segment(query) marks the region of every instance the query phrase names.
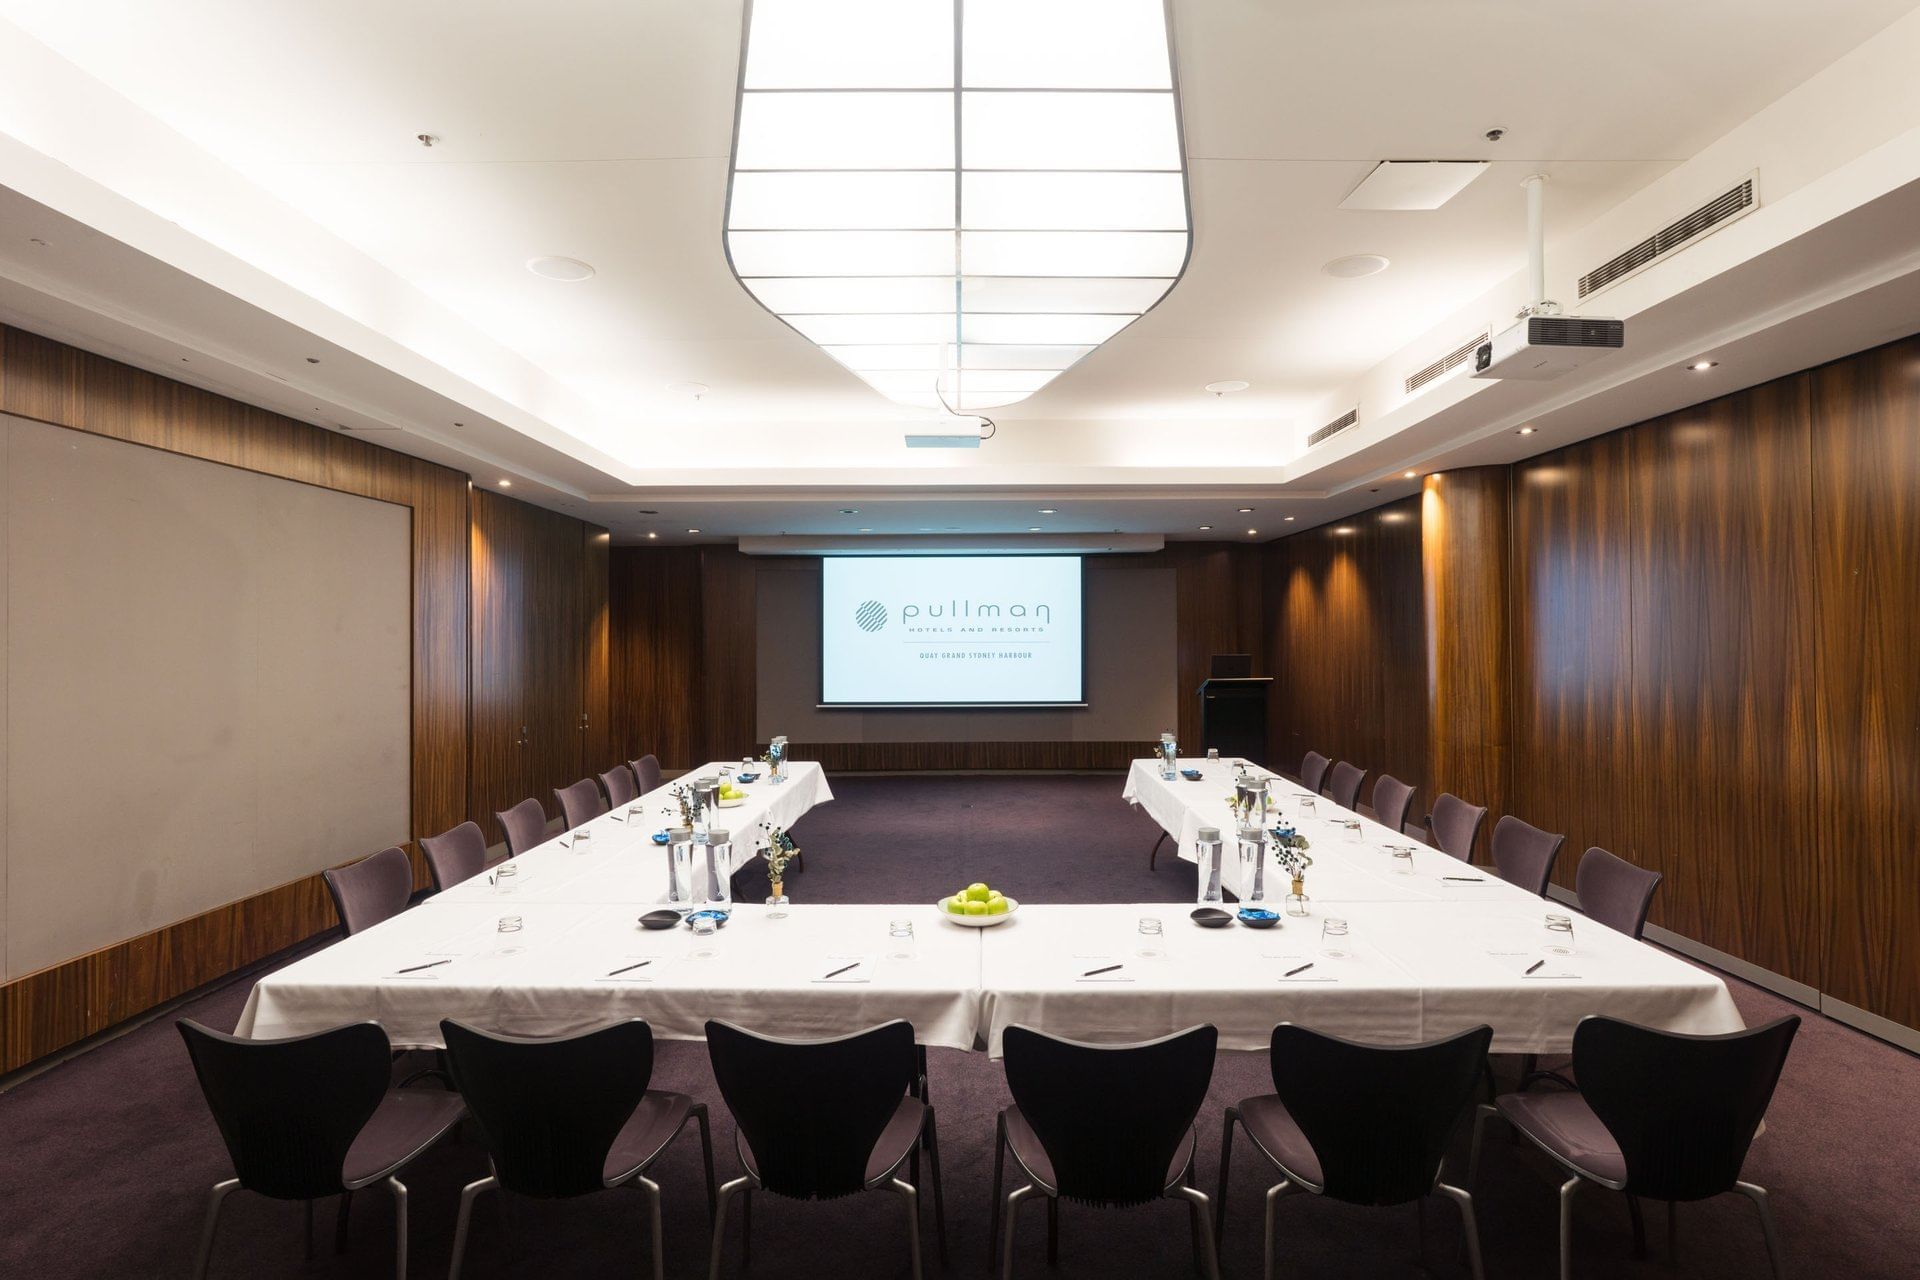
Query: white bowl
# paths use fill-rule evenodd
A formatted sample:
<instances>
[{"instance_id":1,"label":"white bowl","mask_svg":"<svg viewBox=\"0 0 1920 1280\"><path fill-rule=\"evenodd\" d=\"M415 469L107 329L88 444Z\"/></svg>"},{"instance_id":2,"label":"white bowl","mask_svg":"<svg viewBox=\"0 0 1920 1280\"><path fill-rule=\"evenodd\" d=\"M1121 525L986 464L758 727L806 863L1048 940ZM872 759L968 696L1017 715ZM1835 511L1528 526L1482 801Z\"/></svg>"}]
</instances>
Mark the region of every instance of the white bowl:
<instances>
[{"instance_id":1,"label":"white bowl","mask_svg":"<svg viewBox=\"0 0 1920 1280\"><path fill-rule=\"evenodd\" d=\"M721 798L716 801L719 808L731 808L738 807L744 803L745 797L737 798Z\"/></svg>"},{"instance_id":2,"label":"white bowl","mask_svg":"<svg viewBox=\"0 0 1920 1280\"><path fill-rule=\"evenodd\" d=\"M1007 896L1008 909L1004 914L975 916L965 915L956 915L948 912L942 904L946 899L939 900L934 904L944 921L965 927L980 928L990 927L1005 922L1019 909L1019 901Z\"/></svg>"}]
</instances>

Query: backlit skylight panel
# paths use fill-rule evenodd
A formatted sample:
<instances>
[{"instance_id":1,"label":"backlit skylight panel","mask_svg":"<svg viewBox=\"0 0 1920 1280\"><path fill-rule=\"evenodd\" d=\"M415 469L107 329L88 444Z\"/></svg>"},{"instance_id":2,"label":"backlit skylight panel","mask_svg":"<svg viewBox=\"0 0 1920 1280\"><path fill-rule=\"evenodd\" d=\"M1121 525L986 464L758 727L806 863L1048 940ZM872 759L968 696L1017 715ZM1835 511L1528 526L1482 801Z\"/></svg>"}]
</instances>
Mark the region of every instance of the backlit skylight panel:
<instances>
[{"instance_id":1,"label":"backlit skylight panel","mask_svg":"<svg viewBox=\"0 0 1920 1280\"><path fill-rule=\"evenodd\" d=\"M725 230L729 260L742 285L773 313L880 392L904 404L974 412L1015 402L1053 380L1157 303L1183 273L1192 234L1164 2L1160 0L750 0Z\"/></svg>"}]
</instances>

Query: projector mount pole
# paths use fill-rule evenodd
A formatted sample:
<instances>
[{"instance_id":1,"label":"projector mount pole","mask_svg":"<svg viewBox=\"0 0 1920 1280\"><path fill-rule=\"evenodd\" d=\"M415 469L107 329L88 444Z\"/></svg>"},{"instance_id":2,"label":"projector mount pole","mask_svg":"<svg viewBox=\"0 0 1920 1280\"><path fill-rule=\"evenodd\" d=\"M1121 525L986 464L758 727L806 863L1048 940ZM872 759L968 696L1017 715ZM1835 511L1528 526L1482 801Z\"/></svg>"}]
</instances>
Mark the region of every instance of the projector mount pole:
<instances>
[{"instance_id":1,"label":"projector mount pole","mask_svg":"<svg viewBox=\"0 0 1920 1280\"><path fill-rule=\"evenodd\" d=\"M1544 189L1549 177L1542 173L1535 173L1524 179L1522 184L1526 191L1527 207L1529 285L1529 303L1518 312L1518 318L1523 319L1536 315L1549 316L1558 315L1561 310L1559 304L1546 298L1544 207Z\"/></svg>"}]
</instances>

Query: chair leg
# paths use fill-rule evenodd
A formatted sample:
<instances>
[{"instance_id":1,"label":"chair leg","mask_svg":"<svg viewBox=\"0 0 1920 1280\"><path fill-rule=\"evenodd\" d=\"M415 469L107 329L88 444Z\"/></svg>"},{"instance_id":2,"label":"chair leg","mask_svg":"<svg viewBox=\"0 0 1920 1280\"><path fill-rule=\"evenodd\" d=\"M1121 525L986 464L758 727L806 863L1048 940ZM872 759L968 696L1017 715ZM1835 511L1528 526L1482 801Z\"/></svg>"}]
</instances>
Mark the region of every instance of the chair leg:
<instances>
[{"instance_id":1,"label":"chair leg","mask_svg":"<svg viewBox=\"0 0 1920 1280\"><path fill-rule=\"evenodd\" d=\"M1205 1193L1190 1185L1181 1185L1170 1194L1189 1201L1192 1221L1201 1247L1201 1273L1206 1280L1219 1280L1219 1268L1215 1241L1211 1228L1210 1199Z\"/></svg>"},{"instance_id":2,"label":"chair leg","mask_svg":"<svg viewBox=\"0 0 1920 1280\"><path fill-rule=\"evenodd\" d=\"M207 1273L222 1203L228 1194L240 1186L239 1179L235 1178L215 1184L211 1190L194 1272L195 1280L201 1280Z\"/></svg>"},{"instance_id":3,"label":"chair leg","mask_svg":"<svg viewBox=\"0 0 1920 1280\"><path fill-rule=\"evenodd\" d=\"M1559 1228L1559 1268L1560 1280L1571 1280L1572 1273L1571 1248L1572 1213L1573 1199L1582 1184L1582 1179L1574 1177L1567 1180L1560 1189Z\"/></svg>"},{"instance_id":4,"label":"chair leg","mask_svg":"<svg viewBox=\"0 0 1920 1280\"><path fill-rule=\"evenodd\" d=\"M1644 1260L1647 1256L1644 1219L1637 1196L1627 1192L1626 1197L1633 1234L1633 1257L1637 1260Z\"/></svg>"},{"instance_id":5,"label":"chair leg","mask_svg":"<svg viewBox=\"0 0 1920 1280\"><path fill-rule=\"evenodd\" d=\"M1275 1246L1275 1211L1278 1200L1295 1189L1290 1180L1284 1180L1270 1187L1265 1198L1262 1280L1272 1280L1274 1266Z\"/></svg>"},{"instance_id":6,"label":"chair leg","mask_svg":"<svg viewBox=\"0 0 1920 1280\"><path fill-rule=\"evenodd\" d=\"M918 1191L910 1184L896 1178L890 1181L889 1188L902 1196L905 1201L912 1280L922 1280L923 1276L919 1224Z\"/></svg>"},{"instance_id":7,"label":"chair leg","mask_svg":"<svg viewBox=\"0 0 1920 1280\"><path fill-rule=\"evenodd\" d=\"M1011 1280L1013 1263L1013 1249L1020 1208L1027 1197L1036 1192L1037 1188L1030 1183L1008 1194L1005 1201L1003 1234L1001 1252L1001 1280Z\"/></svg>"},{"instance_id":8,"label":"chair leg","mask_svg":"<svg viewBox=\"0 0 1920 1280\"><path fill-rule=\"evenodd\" d=\"M717 1196L713 1152L710 1130L708 1109L705 1103L695 1103L691 1110L698 1124L705 1174L705 1189L709 1208L710 1226L715 1216Z\"/></svg>"},{"instance_id":9,"label":"chair leg","mask_svg":"<svg viewBox=\"0 0 1920 1280\"><path fill-rule=\"evenodd\" d=\"M1783 1280L1784 1275L1783 1262L1767 1191L1758 1185L1745 1182L1736 1182L1734 1189L1753 1201L1760 1217L1774 1280Z\"/></svg>"},{"instance_id":10,"label":"chair leg","mask_svg":"<svg viewBox=\"0 0 1920 1280\"><path fill-rule=\"evenodd\" d=\"M648 1203L649 1230L652 1262L652 1280L664 1280L664 1262L661 1199L661 1190L658 1184L643 1176L636 1176L632 1183L642 1190Z\"/></svg>"},{"instance_id":11,"label":"chair leg","mask_svg":"<svg viewBox=\"0 0 1920 1280\"><path fill-rule=\"evenodd\" d=\"M1003 1113L997 1118L992 1189L992 1200L988 1238L989 1256L989 1273L993 1270L1001 1252L1000 1235L1000 1224L1003 1202L1002 1192L1004 1159L1006 1144L1006 1121Z\"/></svg>"},{"instance_id":12,"label":"chair leg","mask_svg":"<svg viewBox=\"0 0 1920 1280\"><path fill-rule=\"evenodd\" d=\"M473 1203L481 1192L497 1187L497 1180L491 1175L466 1185L462 1191L458 1210L449 1271L449 1280L459 1280L470 1228Z\"/></svg>"},{"instance_id":13,"label":"chair leg","mask_svg":"<svg viewBox=\"0 0 1920 1280\"><path fill-rule=\"evenodd\" d=\"M937 1249L940 1263L944 1267L947 1263L943 1189L941 1175L936 1121L933 1109L929 1105L925 1112L925 1142L928 1153L933 1196Z\"/></svg>"},{"instance_id":14,"label":"chair leg","mask_svg":"<svg viewBox=\"0 0 1920 1280\"><path fill-rule=\"evenodd\" d=\"M1222 1136L1220 1166L1216 1190L1217 1199L1214 1228L1217 1239L1224 1240L1224 1221L1227 1205L1233 1131L1234 1125L1239 1119L1239 1113L1236 1107L1229 1106L1226 1110Z\"/></svg>"},{"instance_id":15,"label":"chair leg","mask_svg":"<svg viewBox=\"0 0 1920 1280\"><path fill-rule=\"evenodd\" d=\"M408 1256L408 1189L397 1178L390 1176L385 1182L395 1201L396 1230L395 1274L396 1280L406 1280Z\"/></svg>"},{"instance_id":16,"label":"chair leg","mask_svg":"<svg viewBox=\"0 0 1920 1280\"><path fill-rule=\"evenodd\" d=\"M1484 1125L1488 1119L1497 1118L1499 1113L1493 1105L1482 1104L1476 1108L1474 1124L1471 1142L1466 1182L1466 1187L1470 1192L1477 1184L1477 1169L1483 1136Z\"/></svg>"},{"instance_id":17,"label":"chair leg","mask_svg":"<svg viewBox=\"0 0 1920 1280\"><path fill-rule=\"evenodd\" d=\"M345 1191L341 1195L337 1211L334 1250L336 1255L344 1253L348 1247L349 1235L350 1213L353 1196L353 1191Z\"/></svg>"},{"instance_id":18,"label":"chair leg","mask_svg":"<svg viewBox=\"0 0 1920 1280\"><path fill-rule=\"evenodd\" d=\"M715 1208L708 1274L710 1280L718 1280L724 1240L724 1229L728 1205L736 1193L752 1186L751 1178L743 1176L725 1184L718 1189Z\"/></svg>"},{"instance_id":19,"label":"chair leg","mask_svg":"<svg viewBox=\"0 0 1920 1280\"><path fill-rule=\"evenodd\" d=\"M1483 1263L1472 1196L1467 1190L1440 1182L1435 1189L1455 1201L1461 1210L1470 1270L1472 1280L1484 1280Z\"/></svg>"}]
</instances>

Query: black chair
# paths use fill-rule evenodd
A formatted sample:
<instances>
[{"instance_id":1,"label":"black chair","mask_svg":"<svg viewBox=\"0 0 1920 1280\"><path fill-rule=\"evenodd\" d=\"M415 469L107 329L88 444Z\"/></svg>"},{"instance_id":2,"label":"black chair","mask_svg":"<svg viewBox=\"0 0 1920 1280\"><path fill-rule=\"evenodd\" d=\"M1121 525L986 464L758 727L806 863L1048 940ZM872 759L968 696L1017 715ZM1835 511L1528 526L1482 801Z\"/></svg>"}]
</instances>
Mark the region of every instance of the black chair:
<instances>
[{"instance_id":1,"label":"black chair","mask_svg":"<svg viewBox=\"0 0 1920 1280\"><path fill-rule=\"evenodd\" d=\"M1037 1191L1049 1198L1048 1261L1057 1257L1057 1208L1060 1197L1101 1206L1136 1206L1167 1197L1187 1200L1198 1264L1211 1280L1219 1275L1208 1197L1193 1185L1194 1122L1212 1077L1218 1034L1212 1025L1202 1025L1153 1041L1121 1045L1076 1043L1015 1024L1003 1032L1004 1067L1014 1104L1000 1112L996 1142L991 1238L1001 1236L1003 1154L1010 1149L1028 1183L1004 1196L1005 1227L1001 1252L1002 1280L1010 1280L1020 1204Z\"/></svg>"},{"instance_id":2,"label":"black chair","mask_svg":"<svg viewBox=\"0 0 1920 1280\"><path fill-rule=\"evenodd\" d=\"M1328 794L1337 806L1353 811L1357 806L1359 792L1365 777L1365 771L1342 760L1333 766L1328 782Z\"/></svg>"},{"instance_id":3,"label":"black chair","mask_svg":"<svg viewBox=\"0 0 1920 1280\"><path fill-rule=\"evenodd\" d=\"M600 784L606 796L610 808L617 808L632 803L639 795L632 773L628 765L619 764L612 769L599 775Z\"/></svg>"},{"instance_id":4,"label":"black chair","mask_svg":"<svg viewBox=\"0 0 1920 1280\"><path fill-rule=\"evenodd\" d=\"M1415 789L1390 775L1382 774L1377 777L1372 796L1372 806L1376 820L1398 837L1404 834L1406 821Z\"/></svg>"},{"instance_id":5,"label":"black chair","mask_svg":"<svg viewBox=\"0 0 1920 1280\"><path fill-rule=\"evenodd\" d=\"M1441 793L1425 821L1435 847L1464 862L1471 863L1478 834L1487 812L1485 807L1472 805L1449 793Z\"/></svg>"},{"instance_id":6,"label":"black chair","mask_svg":"<svg viewBox=\"0 0 1920 1280\"><path fill-rule=\"evenodd\" d=\"M555 788L553 793L561 809L564 821L569 828L579 827L608 812L610 807L602 794L598 783L593 778L586 778L563 788Z\"/></svg>"},{"instance_id":7,"label":"black chair","mask_svg":"<svg viewBox=\"0 0 1920 1280\"><path fill-rule=\"evenodd\" d=\"M323 877L342 927L349 936L380 923L402 912L410 902L413 884L413 866L404 851L395 845L343 867L324 870Z\"/></svg>"},{"instance_id":8,"label":"black chair","mask_svg":"<svg viewBox=\"0 0 1920 1280\"><path fill-rule=\"evenodd\" d=\"M194 1271L195 1278L206 1276L223 1201L237 1187L279 1200L306 1202L307 1256L313 1255L314 1200L340 1195L335 1248L344 1246L352 1192L382 1182L396 1201L396 1277L406 1277L408 1245L407 1188L394 1175L458 1124L465 1110L460 1096L437 1089L389 1089L391 1045L379 1023L362 1022L290 1039L252 1040L226 1035L184 1018L177 1022L203 1093L234 1165L236 1176L212 1187Z\"/></svg>"},{"instance_id":9,"label":"black chair","mask_svg":"<svg viewBox=\"0 0 1920 1280\"><path fill-rule=\"evenodd\" d=\"M1313 751L1308 751L1303 758L1300 769L1300 780L1303 787L1316 796L1321 794L1330 763L1329 758Z\"/></svg>"},{"instance_id":10,"label":"black chair","mask_svg":"<svg viewBox=\"0 0 1920 1280\"><path fill-rule=\"evenodd\" d=\"M709 1279L718 1279L728 1204L737 1192L742 1199L743 1261L751 1261L751 1191L759 1189L798 1200L827 1200L878 1188L900 1193L906 1203L912 1276L922 1277L918 1188L897 1174L924 1144L930 1161L940 1256L945 1257L944 1209L933 1108L911 1092L921 1071L911 1024L896 1020L851 1035L817 1041L767 1037L712 1019L705 1028L715 1080L738 1125L736 1146L745 1174L721 1186L714 1220Z\"/></svg>"},{"instance_id":11,"label":"black chair","mask_svg":"<svg viewBox=\"0 0 1920 1280\"><path fill-rule=\"evenodd\" d=\"M662 770L659 762L653 754L647 754L637 760L629 761L629 766L633 771L640 794L645 795L658 789L662 784Z\"/></svg>"},{"instance_id":12,"label":"black chair","mask_svg":"<svg viewBox=\"0 0 1920 1280\"><path fill-rule=\"evenodd\" d=\"M468 820L440 835L421 838L420 845L431 875L435 891L439 892L479 875L486 867L487 847L484 835L477 823Z\"/></svg>"},{"instance_id":13,"label":"black chair","mask_svg":"<svg viewBox=\"0 0 1920 1280\"><path fill-rule=\"evenodd\" d=\"M1492 867L1501 878L1538 896L1544 896L1559 852L1565 841L1565 835L1546 832L1511 815L1503 815L1496 824L1491 839Z\"/></svg>"},{"instance_id":14,"label":"black chair","mask_svg":"<svg viewBox=\"0 0 1920 1280\"><path fill-rule=\"evenodd\" d=\"M569 1037L527 1038L500 1035L447 1018L440 1024L453 1074L489 1152L492 1173L462 1189L449 1276L461 1275L474 1201L481 1192L499 1188L538 1199L572 1198L623 1186L638 1186L647 1197L654 1280L664 1276L660 1186L643 1175L692 1118L699 1123L710 1215L715 1204L714 1171L707 1107L681 1094L648 1089L654 1064L654 1042L649 1023L635 1018Z\"/></svg>"},{"instance_id":15,"label":"black chair","mask_svg":"<svg viewBox=\"0 0 1920 1280\"><path fill-rule=\"evenodd\" d=\"M1663 878L1662 874L1641 868L1598 847L1589 847L1576 869L1575 887L1580 911L1587 916L1636 940L1642 937L1651 901Z\"/></svg>"},{"instance_id":16,"label":"black chair","mask_svg":"<svg viewBox=\"0 0 1920 1280\"><path fill-rule=\"evenodd\" d=\"M1478 1109L1469 1174L1470 1186L1486 1119L1496 1115L1510 1123L1570 1175L1560 1189L1560 1277L1571 1278L1571 1214L1574 1195L1586 1180L1626 1194L1633 1216L1637 1251L1645 1248L1638 1199L1668 1200L1670 1241L1676 1205L1738 1191L1756 1204L1776 1280L1784 1273L1766 1189L1740 1179L1742 1165L1773 1094L1801 1018L1790 1015L1756 1028L1731 1034L1700 1036L1664 1031L1602 1016L1585 1017L1575 1029L1572 1056L1581 1091L1510 1094Z\"/></svg>"},{"instance_id":17,"label":"black chair","mask_svg":"<svg viewBox=\"0 0 1920 1280\"><path fill-rule=\"evenodd\" d=\"M1223 1234L1234 1125L1239 1122L1260 1153L1283 1175L1266 1193L1263 1276L1271 1280L1274 1265L1275 1205L1294 1189L1361 1206L1392 1206L1421 1202L1437 1190L1461 1207L1471 1273L1478 1280L1484 1275L1471 1193L1441 1181L1446 1148L1468 1111L1492 1035L1491 1027L1477 1027L1444 1039L1408 1046L1363 1044L1283 1023L1275 1027L1270 1042L1270 1065L1276 1093L1247 1099L1227 1110L1222 1138L1217 1227Z\"/></svg>"},{"instance_id":18,"label":"black chair","mask_svg":"<svg viewBox=\"0 0 1920 1280\"><path fill-rule=\"evenodd\" d=\"M535 798L529 798L495 815L504 832L510 856L518 856L544 842L547 837L547 816L541 803Z\"/></svg>"}]
</instances>

